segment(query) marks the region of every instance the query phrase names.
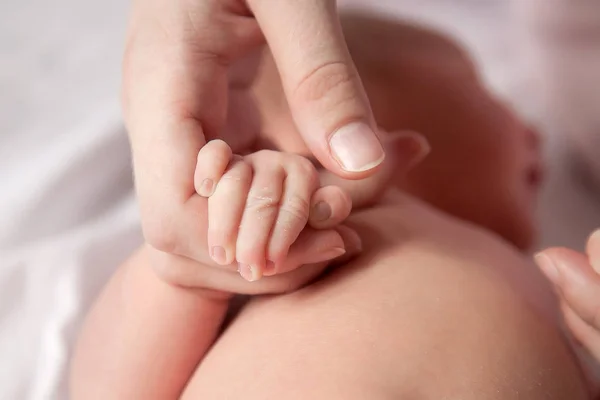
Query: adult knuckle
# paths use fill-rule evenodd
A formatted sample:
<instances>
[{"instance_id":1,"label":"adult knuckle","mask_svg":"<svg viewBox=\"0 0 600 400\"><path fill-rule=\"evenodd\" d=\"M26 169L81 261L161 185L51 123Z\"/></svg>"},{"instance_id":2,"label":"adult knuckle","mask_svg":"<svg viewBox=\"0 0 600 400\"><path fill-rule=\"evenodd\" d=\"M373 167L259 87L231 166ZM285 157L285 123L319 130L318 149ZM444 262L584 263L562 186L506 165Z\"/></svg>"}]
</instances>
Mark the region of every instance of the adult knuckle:
<instances>
[{"instance_id":1,"label":"adult knuckle","mask_svg":"<svg viewBox=\"0 0 600 400\"><path fill-rule=\"evenodd\" d=\"M292 97L300 101L314 102L322 100L332 93L342 90L353 84L354 78L353 74L345 63L338 61L321 63L299 81L292 93Z\"/></svg>"}]
</instances>

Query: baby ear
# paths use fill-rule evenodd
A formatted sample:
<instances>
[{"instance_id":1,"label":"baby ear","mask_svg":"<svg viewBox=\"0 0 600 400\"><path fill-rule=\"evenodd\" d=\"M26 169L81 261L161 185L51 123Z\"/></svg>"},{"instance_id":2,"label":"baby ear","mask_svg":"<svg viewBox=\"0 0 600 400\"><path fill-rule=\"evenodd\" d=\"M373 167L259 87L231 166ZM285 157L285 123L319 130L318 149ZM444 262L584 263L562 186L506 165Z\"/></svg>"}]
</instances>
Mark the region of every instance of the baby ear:
<instances>
[{"instance_id":1,"label":"baby ear","mask_svg":"<svg viewBox=\"0 0 600 400\"><path fill-rule=\"evenodd\" d=\"M412 131L399 131L401 132L388 133L384 132L382 139L386 154L386 158L376 173L368 178L359 180L349 180L341 178L325 170L320 171L321 186L335 185L343 189L351 197L353 210L355 210L372 205L377 202L380 198L399 176L405 175L414 167L424 159L430 151L429 143L423 135Z\"/></svg>"}]
</instances>

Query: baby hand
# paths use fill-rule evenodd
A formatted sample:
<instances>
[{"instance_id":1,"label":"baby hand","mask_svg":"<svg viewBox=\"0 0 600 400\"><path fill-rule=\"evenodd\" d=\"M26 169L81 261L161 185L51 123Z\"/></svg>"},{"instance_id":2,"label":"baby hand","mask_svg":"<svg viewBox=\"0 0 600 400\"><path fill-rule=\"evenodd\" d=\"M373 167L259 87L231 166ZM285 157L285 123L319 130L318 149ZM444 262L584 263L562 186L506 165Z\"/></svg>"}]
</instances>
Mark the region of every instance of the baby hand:
<instances>
[{"instance_id":1,"label":"baby hand","mask_svg":"<svg viewBox=\"0 0 600 400\"><path fill-rule=\"evenodd\" d=\"M263 150L244 157L233 155L228 145L224 141L216 140L208 143L200 150L194 180L197 193L208 199L208 229L207 242L210 255L213 261L222 266L234 266L247 281L255 281L263 277L287 272L301 265L328 261L342 255L346 252L342 238L337 231L331 229L343 221L350 213L351 201L344 191L334 186L320 187L317 170L309 160L297 155L275 151Z\"/></svg>"},{"instance_id":2,"label":"baby hand","mask_svg":"<svg viewBox=\"0 0 600 400\"><path fill-rule=\"evenodd\" d=\"M585 255L575 251L563 248L555 248L546 250L536 256L536 261L546 276L554 285L561 301L561 306L565 321L572 333L579 341L596 359L600 362L600 230L594 233L589 239Z\"/></svg>"}]
</instances>

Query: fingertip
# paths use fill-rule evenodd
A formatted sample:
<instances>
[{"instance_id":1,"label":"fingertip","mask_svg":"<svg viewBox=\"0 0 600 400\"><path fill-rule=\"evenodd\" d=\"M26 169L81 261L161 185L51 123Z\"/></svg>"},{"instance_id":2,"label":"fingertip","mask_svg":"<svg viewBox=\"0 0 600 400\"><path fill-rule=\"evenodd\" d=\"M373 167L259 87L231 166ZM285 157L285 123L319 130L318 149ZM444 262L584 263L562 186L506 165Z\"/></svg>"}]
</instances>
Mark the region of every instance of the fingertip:
<instances>
[{"instance_id":1,"label":"fingertip","mask_svg":"<svg viewBox=\"0 0 600 400\"><path fill-rule=\"evenodd\" d=\"M431 151L430 145L425 136L419 133L411 131L404 131L391 133L386 138L385 143L386 151L388 155L387 159L389 163L393 163L400 171L407 172L424 160Z\"/></svg>"},{"instance_id":2,"label":"fingertip","mask_svg":"<svg viewBox=\"0 0 600 400\"><path fill-rule=\"evenodd\" d=\"M349 215L352 209L352 201L350 197L344 190L337 186L326 186L317 190L311 198L311 207L309 217L309 225L316 229L326 229L334 227L344 221Z\"/></svg>"},{"instance_id":3,"label":"fingertip","mask_svg":"<svg viewBox=\"0 0 600 400\"><path fill-rule=\"evenodd\" d=\"M232 159L233 154L230 147L222 140L216 139L205 144L198 153L196 167L194 174L194 184L195 190L201 197L210 197L214 192L217 184L225 172Z\"/></svg>"},{"instance_id":4,"label":"fingertip","mask_svg":"<svg viewBox=\"0 0 600 400\"><path fill-rule=\"evenodd\" d=\"M595 272L600 275L600 230L597 230L591 234L587 244L587 253L589 257L590 263Z\"/></svg>"},{"instance_id":5,"label":"fingertip","mask_svg":"<svg viewBox=\"0 0 600 400\"><path fill-rule=\"evenodd\" d=\"M560 285L560 273L556 264L554 260L547 254L543 252L535 254L534 259L539 268L543 272L547 279L555 285Z\"/></svg>"},{"instance_id":6,"label":"fingertip","mask_svg":"<svg viewBox=\"0 0 600 400\"><path fill-rule=\"evenodd\" d=\"M336 228L336 230L339 234L344 244L344 247L348 256L354 256L362 252L362 240L357 232L353 229L345 225L341 225Z\"/></svg>"},{"instance_id":7,"label":"fingertip","mask_svg":"<svg viewBox=\"0 0 600 400\"><path fill-rule=\"evenodd\" d=\"M385 158L385 151L377 135L369 125L363 122L353 122L340 128L333 133L329 139L329 145L332 156L343 170L349 173L361 173L373 171L377 167L382 164Z\"/></svg>"},{"instance_id":8,"label":"fingertip","mask_svg":"<svg viewBox=\"0 0 600 400\"><path fill-rule=\"evenodd\" d=\"M259 266L241 263L239 263L238 268L238 272L240 276L249 282L253 282L257 281L261 279L263 275L262 270Z\"/></svg>"}]
</instances>

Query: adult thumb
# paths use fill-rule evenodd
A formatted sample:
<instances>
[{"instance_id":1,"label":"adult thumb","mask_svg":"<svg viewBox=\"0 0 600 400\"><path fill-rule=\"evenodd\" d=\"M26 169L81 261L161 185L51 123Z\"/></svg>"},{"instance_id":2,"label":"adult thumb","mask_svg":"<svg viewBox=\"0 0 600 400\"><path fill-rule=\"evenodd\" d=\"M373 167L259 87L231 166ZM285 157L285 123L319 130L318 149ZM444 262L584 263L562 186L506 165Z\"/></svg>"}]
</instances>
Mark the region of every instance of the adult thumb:
<instances>
[{"instance_id":1,"label":"adult thumb","mask_svg":"<svg viewBox=\"0 0 600 400\"><path fill-rule=\"evenodd\" d=\"M339 176L349 179L358 179L372 175L383 162L385 155L367 97L346 45L340 24L334 0L271 1L257 0L248 0L249 5L263 32L271 50L280 74L292 115L302 137L314 155L325 168Z\"/></svg>"},{"instance_id":2,"label":"adult thumb","mask_svg":"<svg viewBox=\"0 0 600 400\"><path fill-rule=\"evenodd\" d=\"M349 180L341 178L331 173L323 173L320 177L322 186L334 185L341 188L351 197L353 210L370 206L379 200L382 194L392 185L407 174L410 170L424 159L430 151L429 143L423 135L410 131L402 131L388 134L382 133L382 141L387 157L376 173L366 178L358 180Z\"/></svg>"}]
</instances>

